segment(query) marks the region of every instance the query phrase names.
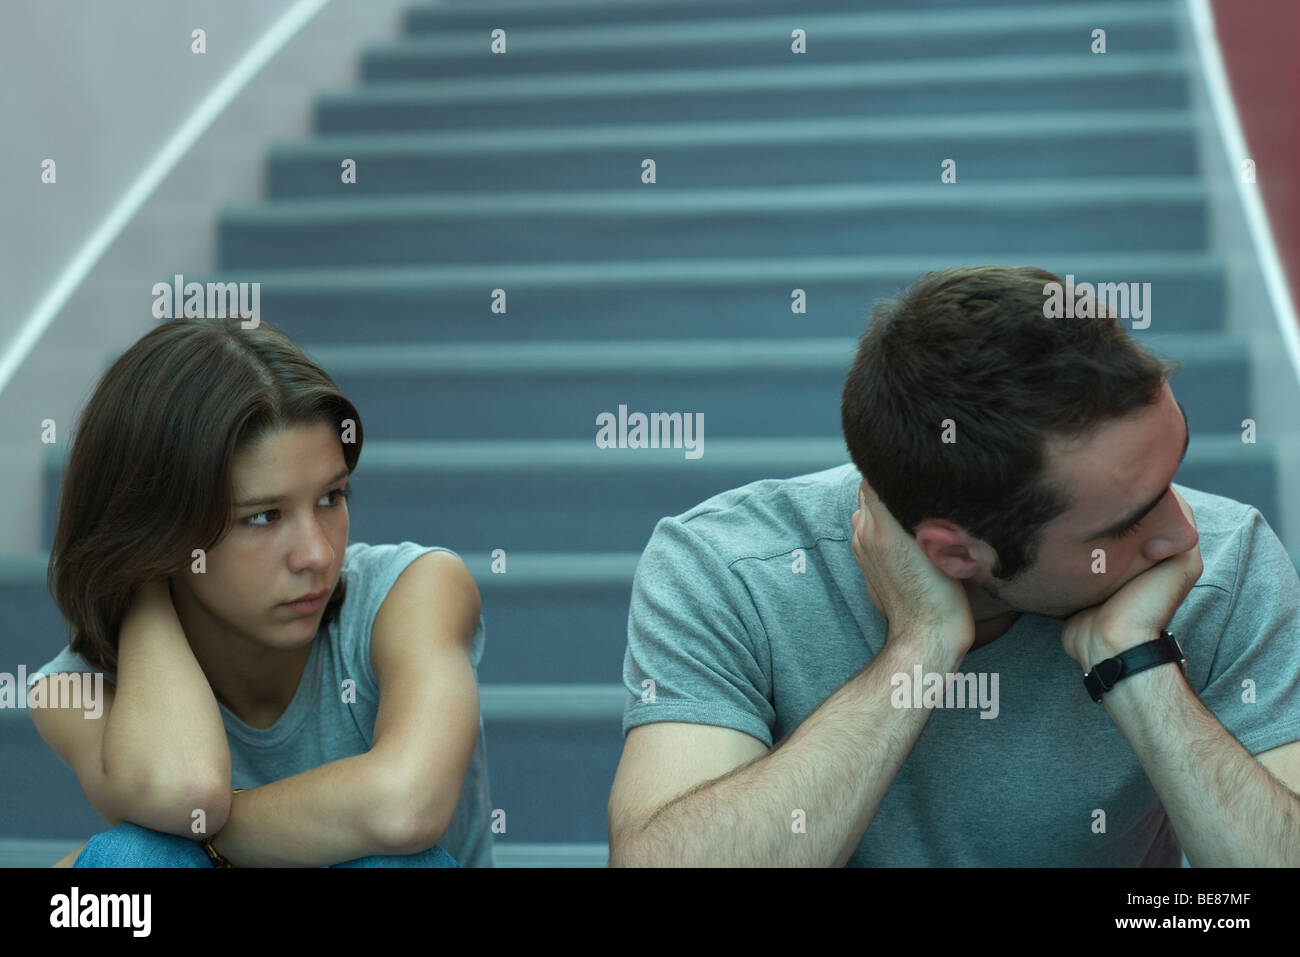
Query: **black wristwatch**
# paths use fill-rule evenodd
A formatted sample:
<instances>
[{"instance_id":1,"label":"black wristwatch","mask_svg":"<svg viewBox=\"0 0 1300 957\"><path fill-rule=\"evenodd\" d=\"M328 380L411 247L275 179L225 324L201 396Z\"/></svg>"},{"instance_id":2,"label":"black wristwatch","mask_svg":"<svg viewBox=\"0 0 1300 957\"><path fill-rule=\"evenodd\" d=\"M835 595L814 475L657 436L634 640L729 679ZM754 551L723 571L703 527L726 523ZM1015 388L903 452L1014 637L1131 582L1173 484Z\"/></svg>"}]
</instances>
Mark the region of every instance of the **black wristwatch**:
<instances>
[{"instance_id":1,"label":"black wristwatch","mask_svg":"<svg viewBox=\"0 0 1300 957\"><path fill-rule=\"evenodd\" d=\"M1124 678L1156 666L1171 662L1179 662L1185 676L1187 668L1185 656L1174 635L1166 630L1162 630L1160 638L1139 645L1120 654L1097 663L1083 678L1083 683L1095 702L1101 703L1103 694L1111 689Z\"/></svg>"}]
</instances>

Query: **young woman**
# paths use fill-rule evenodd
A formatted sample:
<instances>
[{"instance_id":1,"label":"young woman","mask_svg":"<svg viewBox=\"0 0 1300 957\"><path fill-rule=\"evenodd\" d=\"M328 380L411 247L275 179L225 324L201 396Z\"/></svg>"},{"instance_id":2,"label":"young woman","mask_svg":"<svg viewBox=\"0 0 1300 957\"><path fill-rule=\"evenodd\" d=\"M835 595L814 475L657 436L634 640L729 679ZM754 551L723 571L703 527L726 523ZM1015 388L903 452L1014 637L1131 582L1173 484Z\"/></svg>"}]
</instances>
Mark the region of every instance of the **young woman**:
<instances>
[{"instance_id":1,"label":"young woman","mask_svg":"<svg viewBox=\"0 0 1300 957\"><path fill-rule=\"evenodd\" d=\"M361 417L326 374L268 322L245 330L238 319L177 319L151 330L111 366L84 411L68 458L49 570L49 585L70 628L70 645L32 677L31 694L46 694L47 706L29 711L43 739L74 769L90 803L115 828L93 837L69 858L87 866L492 866L491 809L476 674L485 638L476 583L455 552L412 544L348 546L348 499L362 444ZM102 713L58 704L49 675L62 672L103 672Z\"/></svg>"}]
</instances>

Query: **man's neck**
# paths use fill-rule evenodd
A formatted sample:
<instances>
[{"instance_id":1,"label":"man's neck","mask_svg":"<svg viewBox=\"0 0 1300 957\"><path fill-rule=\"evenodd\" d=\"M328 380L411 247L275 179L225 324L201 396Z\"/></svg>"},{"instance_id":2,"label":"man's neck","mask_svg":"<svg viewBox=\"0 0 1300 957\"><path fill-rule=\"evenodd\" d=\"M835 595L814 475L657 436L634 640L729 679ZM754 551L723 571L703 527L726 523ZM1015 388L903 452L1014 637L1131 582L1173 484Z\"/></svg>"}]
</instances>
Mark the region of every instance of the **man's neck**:
<instances>
[{"instance_id":1,"label":"man's neck","mask_svg":"<svg viewBox=\"0 0 1300 957\"><path fill-rule=\"evenodd\" d=\"M975 639L970 650L978 648L990 643L1000 637L1013 627L1022 613L1014 610L976 622Z\"/></svg>"}]
</instances>

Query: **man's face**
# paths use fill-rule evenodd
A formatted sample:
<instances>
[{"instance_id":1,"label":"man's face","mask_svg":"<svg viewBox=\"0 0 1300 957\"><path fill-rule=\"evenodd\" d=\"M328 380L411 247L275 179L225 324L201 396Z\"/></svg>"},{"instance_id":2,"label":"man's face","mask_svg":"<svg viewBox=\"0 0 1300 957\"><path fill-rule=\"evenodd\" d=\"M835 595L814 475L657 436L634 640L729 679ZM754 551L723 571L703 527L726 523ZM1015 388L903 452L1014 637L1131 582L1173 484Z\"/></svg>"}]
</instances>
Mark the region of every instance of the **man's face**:
<instances>
[{"instance_id":1,"label":"man's face","mask_svg":"<svg viewBox=\"0 0 1300 957\"><path fill-rule=\"evenodd\" d=\"M349 521L346 501L339 490L346 486L347 472L338 435L327 425L320 423L277 431L239 453L233 460L233 526L206 555L206 574L182 571L172 578L178 610L184 612L187 635L200 628L208 638L233 637L267 649L283 650L309 643L318 629L326 601L305 615L282 604L322 589L332 592L340 574L348 536Z\"/></svg>"},{"instance_id":2,"label":"man's face","mask_svg":"<svg viewBox=\"0 0 1300 957\"><path fill-rule=\"evenodd\" d=\"M969 547L973 541L960 530L923 523L916 537L937 536L926 551L946 573L965 580L976 618L1011 609L1064 619L1083 609L1102 603L1130 580L1164 559L1192 548L1198 541L1196 528L1186 520L1170 485L1183 457L1188 436L1183 413L1166 382L1158 401L1127 417L1104 426L1082 444L1050 443L1048 454L1048 473L1073 496L1073 507L1045 526L1035 565L1009 582L991 577L995 555L985 543L976 541L968 550L949 537L955 533ZM1126 535L1119 532L1140 516L1140 521ZM1104 552L1104 574L1097 556L1098 548Z\"/></svg>"}]
</instances>

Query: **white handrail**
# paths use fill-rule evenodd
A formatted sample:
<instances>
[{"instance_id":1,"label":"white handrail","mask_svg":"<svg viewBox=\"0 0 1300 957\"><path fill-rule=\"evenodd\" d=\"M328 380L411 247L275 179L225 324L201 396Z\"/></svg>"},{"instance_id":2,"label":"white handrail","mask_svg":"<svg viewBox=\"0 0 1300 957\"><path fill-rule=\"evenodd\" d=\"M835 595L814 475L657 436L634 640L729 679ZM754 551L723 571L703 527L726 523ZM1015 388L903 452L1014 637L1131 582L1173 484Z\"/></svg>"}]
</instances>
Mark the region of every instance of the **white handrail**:
<instances>
[{"instance_id":1,"label":"white handrail","mask_svg":"<svg viewBox=\"0 0 1300 957\"><path fill-rule=\"evenodd\" d=\"M1248 229L1260 266L1267 294L1297 382L1300 382L1300 326L1257 182L1245 182L1239 174L1241 161L1248 158L1249 154L1220 52L1210 0L1187 0L1189 14L1216 124L1229 161L1237 175L1233 177Z\"/></svg>"}]
</instances>

